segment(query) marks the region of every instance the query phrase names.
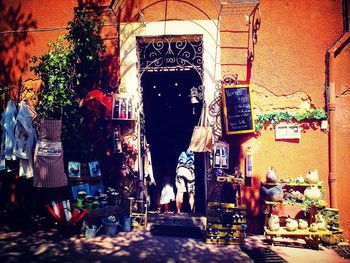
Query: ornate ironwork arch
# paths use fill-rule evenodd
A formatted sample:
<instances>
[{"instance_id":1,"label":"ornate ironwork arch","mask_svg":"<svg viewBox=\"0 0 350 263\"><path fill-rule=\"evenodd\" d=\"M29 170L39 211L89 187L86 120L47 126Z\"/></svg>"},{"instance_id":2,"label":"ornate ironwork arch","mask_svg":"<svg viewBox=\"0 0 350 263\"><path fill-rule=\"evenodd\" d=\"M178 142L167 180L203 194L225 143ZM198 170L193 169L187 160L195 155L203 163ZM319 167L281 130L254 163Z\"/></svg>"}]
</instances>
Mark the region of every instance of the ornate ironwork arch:
<instances>
[{"instance_id":1,"label":"ornate ironwork arch","mask_svg":"<svg viewBox=\"0 0 350 263\"><path fill-rule=\"evenodd\" d=\"M170 36L151 37L137 37L137 51L139 59L139 70L140 78L144 72L161 71L167 70L170 71L193 69L197 72L203 84L203 40L202 35L178 36Z\"/></svg>"}]
</instances>

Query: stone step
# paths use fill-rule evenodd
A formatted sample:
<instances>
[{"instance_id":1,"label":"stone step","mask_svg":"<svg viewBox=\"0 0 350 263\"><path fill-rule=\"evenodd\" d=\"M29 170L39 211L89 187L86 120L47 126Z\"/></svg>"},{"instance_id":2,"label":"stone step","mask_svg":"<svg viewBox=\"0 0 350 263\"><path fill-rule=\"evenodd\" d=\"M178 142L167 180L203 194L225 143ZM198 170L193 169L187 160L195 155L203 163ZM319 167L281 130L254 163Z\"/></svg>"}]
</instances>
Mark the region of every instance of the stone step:
<instances>
[{"instance_id":1,"label":"stone step","mask_svg":"<svg viewBox=\"0 0 350 263\"><path fill-rule=\"evenodd\" d=\"M203 232L206 227L206 218L204 215L196 214L189 214L183 213L179 214L170 212L167 216L166 214L148 213L148 222L147 227L150 232L155 235L170 236L184 237L199 238L203 238Z\"/></svg>"}]
</instances>

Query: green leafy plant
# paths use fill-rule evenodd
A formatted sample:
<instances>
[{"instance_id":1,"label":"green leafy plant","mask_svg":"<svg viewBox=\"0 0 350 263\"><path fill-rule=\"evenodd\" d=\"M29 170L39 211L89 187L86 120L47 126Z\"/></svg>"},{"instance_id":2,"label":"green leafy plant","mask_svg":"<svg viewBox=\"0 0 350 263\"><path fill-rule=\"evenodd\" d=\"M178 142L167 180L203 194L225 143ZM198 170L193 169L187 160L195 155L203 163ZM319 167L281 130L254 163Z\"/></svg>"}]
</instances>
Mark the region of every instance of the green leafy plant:
<instances>
[{"instance_id":1,"label":"green leafy plant","mask_svg":"<svg viewBox=\"0 0 350 263\"><path fill-rule=\"evenodd\" d=\"M73 49L73 54L72 59L74 60L75 72L74 85L77 92L81 98L85 96L87 92L97 85L98 85L101 78L102 70L101 64L105 54L106 48L100 35L102 23L95 12L88 12L84 9L81 10L75 10L73 20L68 23L69 27L69 31L65 37L71 44Z\"/></svg>"},{"instance_id":2,"label":"green leafy plant","mask_svg":"<svg viewBox=\"0 0 350 263\"><path fill-rule=\"evenodd\" d=\"M56 42L48 44L49 48L48 52L44 54L39 58L34 56L31 61L35 64L30 68L35 74L39 76L43 83L43 87L39 95L39 101L36 110L40 118L45 119L57 119L61 118L61 114L66 107L76 105L76 95L72 85L72 76L74 72L73 66L71 63L72 51L69 45L60 37Z\"/></svg>"},{"instance_id":3,"label":"green leafy plant","mask_svg":"<svg viewBox=\"0 0 350 263\"><path fill-rule=\"evenodd\" d=\"M39 58L35 57L31 58L34 65L31 69L43 82L43 88L40 94L39 102L36 109L40 118L47 119L58 119L62 118L63 123L62 132L62 140L65 151L65 158L69 160L73 159L85 161L97 159L96 146L91 140L90 131L86 128L91 120L90 113L84 109L79 107L79 100L84 97L88 91L96 87L102 74L101 71L101 65L105 52L105 47L99 33L101 26L98 16L93 11L89 12L82 10L75 10L75 14L72 20L68 25L68 33L53 43L49 43L49 50ZM97 127L92 130L99 130L101 127Z\"/></svg>"},{"instance_id":4,"label":"green leafy plant","mask_svg":"<svg viewBox=\"0 0 350 263\"><path fill-rule=\"evenodd\" d=\"M294 119L297 121L300 121L310 119L316 119L318 120L327 118L327 115L323 109L310 109L308 110L299 112L277 111L272 112L268 113L264 113L258 116L255 120L256 130L258 131L262 129L266 123L270 123L272 124L281 121L285 121L289 122Z\"/></svg>"}]
</instances>

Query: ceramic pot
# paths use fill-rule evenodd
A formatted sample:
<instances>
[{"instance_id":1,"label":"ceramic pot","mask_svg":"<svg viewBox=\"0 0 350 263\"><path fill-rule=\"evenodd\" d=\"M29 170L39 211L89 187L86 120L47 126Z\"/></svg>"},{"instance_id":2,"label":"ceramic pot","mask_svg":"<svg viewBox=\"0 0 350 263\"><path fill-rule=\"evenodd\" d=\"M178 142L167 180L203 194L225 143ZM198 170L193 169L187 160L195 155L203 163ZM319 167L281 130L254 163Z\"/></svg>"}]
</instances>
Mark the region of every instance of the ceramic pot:
<instances>
[{"instance_id":1,"label":"ceramic pot","mask_svg":"<svg viewBox=\"0 0 350 263\"><path fill-rule=\"evenodd\" d=\"M283 200L284 193L283 192L283 188L282 190L283 185L279 185L269 188L267 188L263 186L261 188L262 192L264 196L265 200L276 202L279 202Z\"/></svg>"},{"instance_id":2,"label":"ceramic pot","mask_svg":"<svg viewBox=\"0 0 350 263\"><path fill-rule=\"evenodd\" d=\"M268 229L271 231L275 231L279 230L280 227L279 218L277 215L271 215L271 216L268 221Z\"/></svg>"},{"instance_id":3,"label":"ceramic pot","mask_svg":"<svg viewBox=\"0 0 350 263\"><path fill-rule=\"evenodd\" d=\"M286 220L286 230L290 231L294 231L298 229L298 222L296 220L289 218L287 219Z\"/></svg>"},{"instance_id":4,"label":"ceramic pot","mask_svg":"<svg viewBox=\"0 0 350 263\"><path fill-rule=\"evenodd\" d=\"M316 214L315 219L316 217L316 223L318 227L319 230L326 230L327 228L327 222L323 215L321 213L317 213L319 214Z\"/></svg>"},{"instance_id":5,"label":"ceramic pot","mask_svg":"<svg viewBox=\"0 0 350 263\"><path fill-rule=\"evenodd\" d=\"M318 231L318 227L316 223L312 223L309 228L309 231L313 232L317 232Z\"/></svg>"},{"instance_id":6,"label":"ceramic pot","mask_svg":"<svg viewBox=\"0 0 350 263\"><path fill-rule=\"evenodd\" d=\"M267 171L266 176L266 182L269 183L277 183L279 182L279 178L278 178L276 173L273 167L271 166L269 170Z\"/></svg>"},{"instance_id":7,"label":"ceramic pot","mask_svg":"<svg viewBox=\"0 0 350 263\"><path fill-rule=\"evenodd\" d=\"M319 180L318 170L314 169L316 170L310 171L309 171L308 175L307 173L305 180L306 178L307 183L312 184L316 184Z\"/></svg>"},{"instance_id":8,"label":"ceramic pot","mask_svg":"<svg viewBox=\"0 0 350 263\"><path fill-rule=\"evenodd\" d=\"M298 224L298 228L301 229L307 229L308 225L308 222L302 219L299 219Z\"/></svg>"},{"instance_id":9,"label":"ceramic pot","mask_svg":"<svg viewBox=\"0 0 350 263\"><path fill-rule=\"evenodd\" d=\"M316 186L310 186L306 188L304 192L304 197L305 195L306 199L313 200L319 200L321 197L321 193L320 189Z\"/></svg>"}]
</instances>

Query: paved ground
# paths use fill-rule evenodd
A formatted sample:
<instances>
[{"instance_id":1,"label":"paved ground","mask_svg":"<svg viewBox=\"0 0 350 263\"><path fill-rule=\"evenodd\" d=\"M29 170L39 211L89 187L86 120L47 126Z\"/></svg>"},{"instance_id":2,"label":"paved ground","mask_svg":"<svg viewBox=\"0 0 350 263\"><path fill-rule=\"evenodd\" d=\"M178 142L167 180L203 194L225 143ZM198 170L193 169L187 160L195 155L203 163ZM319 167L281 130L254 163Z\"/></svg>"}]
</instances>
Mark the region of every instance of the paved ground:
<instances>
[{"instance_id":1,"label":"paved ground","mask_svg":"<svg viewBox=\"0 0 350 263\"><path fill-rule=\"evenodd\" d=\"M59 235L55 229L48 229L26 232L14 232L0 231L0 262L113 262L184 262L188 263L193 262L298 262L350 262L349 260L342 259L334 250L323 247L317 251L301 247L270 246L263 243L259 237L253 236L247 238L246 246L242 248L234 245L224 246L207 245L200 239L151 235L150 231L134 230L130 232L121 232L113 238L104 236L88 239L77 236L65 237Z\"/></svg>"}]
</instances>

